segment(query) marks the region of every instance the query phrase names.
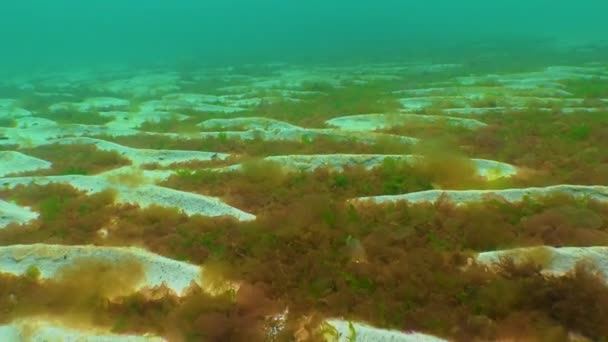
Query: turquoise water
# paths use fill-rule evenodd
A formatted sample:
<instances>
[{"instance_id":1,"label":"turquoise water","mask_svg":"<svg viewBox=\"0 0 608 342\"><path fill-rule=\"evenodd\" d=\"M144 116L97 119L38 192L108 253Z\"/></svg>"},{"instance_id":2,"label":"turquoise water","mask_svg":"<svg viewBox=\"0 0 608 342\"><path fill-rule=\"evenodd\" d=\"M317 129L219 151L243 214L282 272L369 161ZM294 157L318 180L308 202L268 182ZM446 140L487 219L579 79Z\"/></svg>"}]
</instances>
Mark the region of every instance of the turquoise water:
<instances>
[{"instance_id":1,"label":"turquoise water","mask_svg":"<svg viewBox=\"0 0 608 342\"><path fill-rule=\"evenodd\" d=\"M608 2L600 0L568 1L409 1L388 0L374 1L316 0L298 1L257 0L243 1L196 1L192 0L158 1L121 1L117 0L69 1L28 0L4 4L0 16L0 32L3 48L0 57L0 68L7 69L84 65L91 66L110 64L223 63L285 61L334 61L365 59L385 60L416 55L439 56L454 54L454 50L474 52L480 43L493 43L506 40L531 43L580 42L600 40L608 35L608 26L605 22Z\"/></svg>"},{"instance_id":2,"label":"turquoise water","mask_svg":"<svg viewBox=\"0 0 608 342\"><path fill-rule=\"evenodd\" d=\"M0 16L0 342L45 341L303 341L307 340L344 341L562 341L573 335L606 341L608 330L608 174L608 1L381 1L80 0L66 1L20 0L3 6Z\"/></svg>"}]
</instances>

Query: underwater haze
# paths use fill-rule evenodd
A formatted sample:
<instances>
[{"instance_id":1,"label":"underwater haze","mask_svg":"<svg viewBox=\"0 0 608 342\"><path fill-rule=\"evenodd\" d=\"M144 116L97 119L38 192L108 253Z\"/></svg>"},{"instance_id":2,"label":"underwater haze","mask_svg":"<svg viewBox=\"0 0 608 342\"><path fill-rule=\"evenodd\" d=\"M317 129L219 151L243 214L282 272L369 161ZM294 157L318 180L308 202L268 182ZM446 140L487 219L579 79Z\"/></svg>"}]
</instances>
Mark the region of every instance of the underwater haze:
<instances>
[{"instance_id":1,"label":"underwater haze","mask_svg":"<svg viewBox=\"0 0 608 342\"><path fill-rule=\"evenodd\" d=\"M431 51L442 51L474 42L509 39L581 42L606 38L608 32L606 21L608 2L599 0L563 1L535 0L495 1L471 0L456 1L444 0L415 1L403 0L333 0L286 1L272 0L205 0L146 1L94 0L90 1L62 0L55 1L27 0L4 3L0 15L0 32L3 47L0 62L1 69L49 67L77 65L193 63L213 63L299 61L334 61L369 59L381 60Z\"/></svg>"},{"instance_id":2,"label":"underwater haze","mask_svg":"<svg viewBox=\"0 0 608 342\"><path fill-rule=\"evenodd\" d=\"M482 0L279 0L5 0L0 12L0 342L53 341L164 342L333 342L608 341L608 1Z\"/></svg>"}]
</instances>

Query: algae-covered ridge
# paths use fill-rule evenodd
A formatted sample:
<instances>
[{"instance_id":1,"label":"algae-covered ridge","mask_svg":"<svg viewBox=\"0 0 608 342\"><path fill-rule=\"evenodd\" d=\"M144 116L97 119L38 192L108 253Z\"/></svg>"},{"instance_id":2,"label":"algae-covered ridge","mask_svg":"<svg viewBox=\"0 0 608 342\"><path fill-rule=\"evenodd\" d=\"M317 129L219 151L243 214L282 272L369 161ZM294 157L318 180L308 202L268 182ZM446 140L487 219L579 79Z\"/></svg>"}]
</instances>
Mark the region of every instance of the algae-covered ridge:
<instances>
[{"instance_id":1,"label":"algae-covered ridge","mask_svg":"<svg viewBox=\"0 0 608 342\"><path fill-rule=\"evenodd\" d=\"M209 341L476 341L480 340L593 341L608 337L608 65L599 53L584 61L574 52L560 51L559 65L550 58L516 66L507 57L490 63L407 61L402 63L333 65L272 64L239 68L137 69L24 76L0 80L0 340Z\"/></svg>"}]
</instances>

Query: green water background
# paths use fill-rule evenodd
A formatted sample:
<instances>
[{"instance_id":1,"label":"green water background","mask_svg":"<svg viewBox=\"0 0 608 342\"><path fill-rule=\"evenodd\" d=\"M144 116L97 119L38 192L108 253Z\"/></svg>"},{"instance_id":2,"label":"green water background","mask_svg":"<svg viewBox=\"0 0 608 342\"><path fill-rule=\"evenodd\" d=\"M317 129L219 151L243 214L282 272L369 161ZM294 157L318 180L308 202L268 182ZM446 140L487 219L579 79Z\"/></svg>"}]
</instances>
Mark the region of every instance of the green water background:
<instances>
[{"instance_id":1,"label":"green water background","mask_svg":"<svg viewBox=\"0 0 608 342\"><path fill-rule=\"evenodd\" d=\"M547 43L595 41L608 39L608 0L555 1L541 0L486 1L478 0L451 1L447 0L414 1L404 0L309 0L303 1L271 0L21 0L3 2L0 13L0 71L28 70L78 66L174 64L181 65L274 62L321 62L370 60L379 61L436 54L448 56L456 49L460 51L487 46L509 47L509 42L527 42L513 47L519 49Z\"/></svg>"}]
</instances>

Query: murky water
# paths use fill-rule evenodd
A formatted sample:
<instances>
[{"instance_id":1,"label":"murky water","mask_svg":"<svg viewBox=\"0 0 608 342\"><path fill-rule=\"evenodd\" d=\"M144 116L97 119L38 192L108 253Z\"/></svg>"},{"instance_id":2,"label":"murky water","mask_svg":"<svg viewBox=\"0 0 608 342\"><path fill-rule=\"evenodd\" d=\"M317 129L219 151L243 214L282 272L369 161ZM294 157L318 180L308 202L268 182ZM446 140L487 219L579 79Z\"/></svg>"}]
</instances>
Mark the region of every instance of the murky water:
<instances>
[{"instance_id":1,"label":"murky water","mask_svg":"<svg viewBox=\"0 0 608 342\"><path fill-rule=\"evenodd\" d=\"M33 1L5 4L0 14L0 300L0 341L344 341L601 340L607 338L608 270L608 28L605 22L606 1L513 1L502 4L480 1L221 1Z\"/></svg>"}]
</instances>

